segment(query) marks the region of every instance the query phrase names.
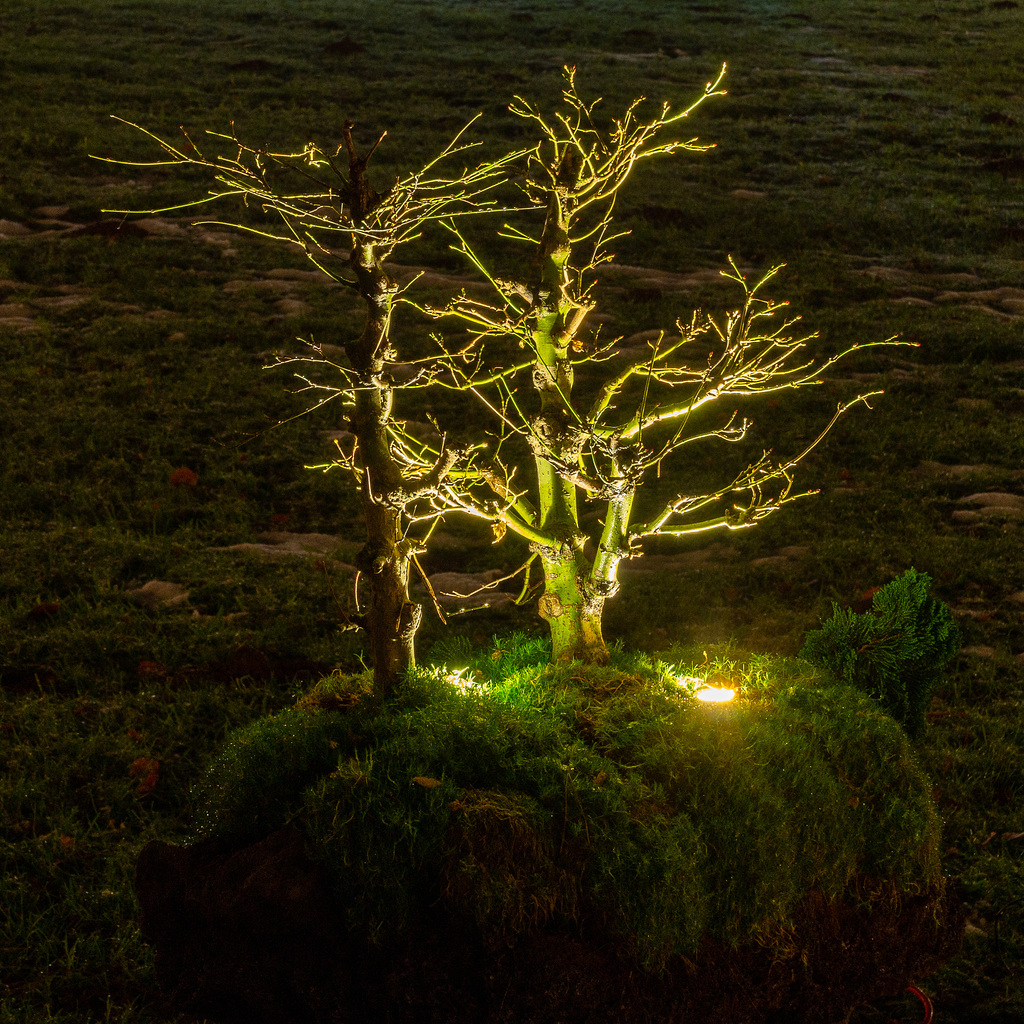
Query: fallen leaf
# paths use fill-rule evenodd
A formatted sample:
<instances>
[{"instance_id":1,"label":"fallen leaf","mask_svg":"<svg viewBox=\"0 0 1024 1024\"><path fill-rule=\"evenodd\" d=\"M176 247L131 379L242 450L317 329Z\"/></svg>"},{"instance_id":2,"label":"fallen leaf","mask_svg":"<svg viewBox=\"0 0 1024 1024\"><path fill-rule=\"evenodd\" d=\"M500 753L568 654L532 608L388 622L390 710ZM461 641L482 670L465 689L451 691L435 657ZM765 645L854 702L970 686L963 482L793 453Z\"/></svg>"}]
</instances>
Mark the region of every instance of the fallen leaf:
<instances>
[{"instance_id":1,"label":"fallen leaf","mask_svg":"<svg viewBox=\"0 0 1024 1024\"><path fill-rule=\"evenodd\" d=\"M187 467L179 467L172 472L169 479L170 486L175 487L181 487L196 488L198 481L198 476L194 471Z\"/></svg>"},{"instance_id":2,"label":"fallen leaf","mask_svg":"<svg viewBox=\"0 0 1024 1024\"><path fill-rule=\"evenodd\" d=\"M411 780L415 783L425 788L429 789L438 787L442 785L441 781L430 777L416 776Z\"/></svg>"},{"instance_id":3,"label":"fallen leaf","mask_svg":"<svg viewBox=\"0 0 1024 1024\"><path fill-rule=\"evenodd\" d=\"M144 776L137 787L137 794L141 797L149 795L156 787L159 777L160 762L152 758L140 757L135 760L130 767L129 772L130 777L134 778Z\"/></svg>"},{"instance_id":4,"label":"fallen leaf","mask_svg":"<svg viewBox=\"0 0 1024 1024\"><path fill-rule=\"evenodd\" d=\"M1024 832L1007 832L1002 834L1001 839L1005 841L1010 841L1022 838L1024 838Z\"/></svg>"},{"instance_id":5,"label":"fallen leaf","mask_svg":"<svg viewBox=\"0 0 1024 1024\"><path fill-rule=\"evenodd\" d=\"M128 739L129 738L135 742L139 742L142 740L142 736L137 730L133 729L129 729L127 732Z\"/></svg>"},{"instance_id":6,"label":"fallen leaf","mask_svg":"<svg viewBox=\"0 0 1024 1024\"><path fill-rule=\"evenodd\" d=\"M159 762L154 759L146 757L139 757L130 765L129 772L130 777L134 778L140 775L154 772L159 770Z\"/></svg>"},{"instance_id":7,"label":"fallen leaf","mask_svg":"<svg viewBox=\"0 0 1024 1024\"><path fill-rule=\"evenodd\" d=\"M139 797L144 797L149 795L155 788L157 784L159 776L158 772L152 772L145 777L139 784L137 788L137 793Z\"/></svg>"},{"instance_id":8,"label":"fallen leaf","mask_svg":"<svg viewBox=\"0 0 1024 1024\"><path fill-rule=\"evenodd\" d=\"M859 599L851 603L850 607L852 611L859 614L869 611L873 604L873 598L876 593L882 589L882 585L878 585L867 590L862 593Z\"/></svg>"}]
</instances>

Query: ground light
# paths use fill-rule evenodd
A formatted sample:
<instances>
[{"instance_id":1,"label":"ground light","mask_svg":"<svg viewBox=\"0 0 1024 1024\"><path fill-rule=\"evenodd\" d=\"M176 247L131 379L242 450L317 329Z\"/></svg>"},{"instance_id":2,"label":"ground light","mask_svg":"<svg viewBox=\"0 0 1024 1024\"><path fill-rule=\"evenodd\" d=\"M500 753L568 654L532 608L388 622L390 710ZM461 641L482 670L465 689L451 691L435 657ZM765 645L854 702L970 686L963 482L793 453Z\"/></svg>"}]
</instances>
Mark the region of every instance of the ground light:
<instances>
[{"instance_id":1,"label":"ground light","mask_svg":"<svg viewBox=\"0 0 1024 1024\"><path fill-rule=\"evenodd\" d=\"M701 701L718 703L730 701L735 697L735 690L730 688L724 688L708 686L705 685L697 689L694 695Z\"/></svg>"},{"instance_id":2,"label":"ground light","mask_svg":"<svg viewBox=\"0 0 1024 1024\"><path fill-rule=\"evenodd\" d=\"M677 684L688 689L698 699L705 702L721 703L730 701L736 696L736 690L729 688L709 686L702 677L688 676L677 676L676 680Z\"/></svg>"},{"instance_id":3,"label":"ground light","mask_svg":"<svg viewBox=\"0 0 1024 1024\"><path fill-rule=\"evenodd\" d=\"M445 680L464 693L476 691L482 689L482 684L472 678L471 670L468 668L462 668L454 669L448 668L445 672Z\"/></svg>"}]
</instances>

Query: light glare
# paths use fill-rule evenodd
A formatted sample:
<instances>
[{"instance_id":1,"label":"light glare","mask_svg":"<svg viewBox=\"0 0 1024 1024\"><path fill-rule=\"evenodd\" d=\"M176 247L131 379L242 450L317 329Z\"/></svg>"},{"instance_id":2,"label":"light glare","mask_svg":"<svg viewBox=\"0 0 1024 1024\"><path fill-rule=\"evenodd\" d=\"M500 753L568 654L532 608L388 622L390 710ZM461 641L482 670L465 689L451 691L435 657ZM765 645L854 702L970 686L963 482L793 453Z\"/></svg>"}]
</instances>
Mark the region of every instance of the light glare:
<instances>
[{"instance_id":1,"label":"light glare","mask_svg":"<svg viewBox=\"0 0 1024 1024\"><path fill-rule=\"evenodd\" d=\"M704 684L704 678L693 676L679 676L675 678L678 685L688 687L696 687Z\"/></svg>"},{"instance_id":2,"label":"light glare","mask_svg":"<svg viewBox=\"0 0 1024 1024\"><path fill-rule=\"evenodd\" d=\"M704 686L695 692L697 699L707 702L726 702L732 700L735 696L735 690L728 688L724 688Z\"/></svg>"},{"instance_id":3,"label":"light glare","mask_svg":"<svg viewBox=\"0 0 1024 1024\"><path fill-rule=\"evenodd\" d=\"M453 685L463 693L467 693L481 689L481 684L472 678L471 671L469 668L461 668L457 669L448 669L445 676L446 681Z\"/></svg>"},{"instance_id":4,"label":"light glare","mask_svg":"<svg viewBox=\"0 0 1024 1024\"><path fill-rule=\"evenodd\" d=\"M675 677L676 684L688 690L691 695L702 701L720 703L730 701L735 697L736 691L730 688L709 686L703 677L681 675Z\"/></svg>"}]
</instances>

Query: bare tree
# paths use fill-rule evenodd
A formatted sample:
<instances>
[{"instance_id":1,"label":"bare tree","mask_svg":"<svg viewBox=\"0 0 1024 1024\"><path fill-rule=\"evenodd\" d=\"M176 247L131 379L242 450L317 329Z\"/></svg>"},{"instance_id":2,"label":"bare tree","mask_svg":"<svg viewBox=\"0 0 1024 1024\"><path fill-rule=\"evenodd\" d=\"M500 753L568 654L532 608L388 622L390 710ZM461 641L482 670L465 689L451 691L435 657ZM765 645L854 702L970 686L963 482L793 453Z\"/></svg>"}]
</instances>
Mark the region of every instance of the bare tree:
<instances>
[{"instance_id":1,"label":"bare tree","mask_svg":"<svg viewBox=\"0 0 1024 1024\"><path fill-rule=\"evenodd\" d=\"M384 135L363 155L356 150L350 122L333 154L311 143L300 152L284 154L247 146L232 135L210 134L235 146L235 155L205 158L187 135L180 149L152 135L168 156L158 164L194 164L212 171L220 187L205 200L236 196L278 216L283 232L231 225L296 246L329 278L357 290L367 308L364 330L345 345L346 361L330 360L319 350L293 361L323 364L337 375L333 383L303 382L323 395L315 407L340 397L355 444L333 461L353 473L360 485L367 536L357 567L369 580L369 596L347 618L368 631L378 694L388 693L413 657L422 608L409 598L409 581L433 524L454 510L491 521L496 541L510 529L529 543L521 600L531 593L530 569L539 562L543 576L539 612L550 625L555 659L604 660L608 654L602 631L602 608L618 589L617 572L621 559L639 556L645 539L751 527L784 505L815 492L793 490L795 468L847 410L880 392L865 393L841 404L810 445L782 460L768 452L706 493L677 493L646 521L636 521L636 491L672 454L701 441L740 442L752 425L734 409L714 418L725 401L818 384L822 372L862 346L852 345L818 363L805 355L808 340L785 334L795 321L777 316L784 307L757 294L779 267L751 286L735 264L722 273L744 291L740 307L718 319L695 311L672 338L662 332L643 357L622 362L614 344L589 340L586 320L595 307L596 269L609 260L615 200L638 162L658 155L711 148L666 136L709 98L720 94L725 67L691 106L674 112L667 103L645 118L641 97L605 129L594 120L598 101L587 103L577 93L573 69L567 69L562 108L550 117L519 96L509 109L538 128L539 143L450 177L436 176L437 163L467 149L458 136L427 166L378 192L368 178L367 167ZM440 352L398 383L392 320L397 303L416 305L387 272L385 259L435 221L453 233L456 248L489 280L497 297L485 302L461 293L442 308L420 307L433 317L458 317L470 330L463 344L439 336ZM396 391L437 385L472 393L495 414L495 431L456 447L415 438L394 413ZM457 217L533 208L542 216L536 236L506 222L503 234L533 248L529 272L512 280L490 273L457 224ZM581 526L580 500L603 504L601 530L592 538ZM500 205L484 196L511 177L527 205ZM299 174L302 190L284 189L275 175ZM577 388L577 374L603 374L597 387ZM533 480L525 483L516 444L524 445Z\"/></svg>"},{"instance_id":2,"label":"bare tree","mask_svg":"<svg viewBox=\"0 0 1024 1024\"><path fill-rule=\"evenodd\" d=\"M367 541L356 559L360 577L368 579L368 599L361 603L357 576L354 611L346 614L346 624L366 628L373 662L375 695L386 696L415 658L414 639L422 618L422 607L409 597L410 572L419 568L425 532L410 529L415 523L435 521L446 503L441 494L458 493L459 483L449 477L453 469L470 459L473 448L429 447L413 439L395 413L396 392L429 385L434 371L424 363L412 377L397 377L396 366L401 360L392 329L394 312L404 293L384 265L396 248L416 238L431 222L496 210L486 195L507 177L507 168L523 156L518 151L448 177L438 174L438 164L472 147L459 142L465 129L424 167L378 192L367 170L384 134L363 154L356 149L351 121L344 124L341 144L331 152L311 143L298 153L279 153L241 143L235 134L206 133L231 143L232 154L205 157L183 128L184 142L175 146L126 121L156 141L166 158L150 162L108 161L136 166L193 165L212 171L218 186L207 198L178 207L134 212L158 213L234 196L277 217L277 231L238 223L225 224L297 247L327 278L356 290L366 307L363 331L344 345L345 360L329 359L314 345L312 355L282 361L324 365L336 374L333 383L316 383L300 373L307 388L322 392L313 409L339 398L346 410L346 425L354 437L354 447L340 451L335 463L348 469L359 483Z\"/></svg>"},{"instance_id":3,"label":"bare tree","mask_svg":"<svg viewBox=\"0 0 1024 1024\"><path fill-rule=\"evenodd\" d=\"M636 163L655 155L710 148L692 141L663 141L664 134L720 89L722 73L689 108L674 113L667 104L644 120L639 98L605 131L594 122L596 102L584 103L576 89L573 69L567 69L562 108L552 119L518 96L509 109L538 127L542 143L527 153L519 185L532 205L544 211L538 237L506 224L505 234L534 248L530 274L522 280L504 280L490 273L453 222L457 249L492 282L497 299L483 302L460 295L443 308L427 309L435 317L456 317L468 325L469 337L463 345L439 337L453 387L472 390L502 424L489 466L481 458L440 487L445 502L521 535L531 546L523 593L528 592L530 565L538 560L544 573L539 613L550 625L555 660L603 661L609 656L602 632L603 605L618 590L617 569L622 559L639 556L644 539L751 527L787 503L815 492L793 490L793 471L844 412L880 392L866 393L842 404L810 445L779 461L767 453L708 493L677 493L651 519L635 522L636 489L674 453L701 441L741 442L751 423L733 410L709 425L708 414L729 400L819 384L821 372L858 348L855 344L819 363L804 357L807 340L785 335L795 320L777 319L782 306L757 295L778 267L751 287L733 262L724 275L744 289L742 306L720 319L698 313L678 323L679 337L660 336L645 355L617 369L614 344L588 343L583 325L595 306L595 268L609 260L614 201ZM501 454L516 436L527 444L534 470L532 486L525 485ZM603 524L593 538L580 525L580 499L603 503ZM588 396L574 392L578 368L603 370L602 384ZM685 357L697 350L707 358L693 362Z\"/></svg>"}]
</instances>

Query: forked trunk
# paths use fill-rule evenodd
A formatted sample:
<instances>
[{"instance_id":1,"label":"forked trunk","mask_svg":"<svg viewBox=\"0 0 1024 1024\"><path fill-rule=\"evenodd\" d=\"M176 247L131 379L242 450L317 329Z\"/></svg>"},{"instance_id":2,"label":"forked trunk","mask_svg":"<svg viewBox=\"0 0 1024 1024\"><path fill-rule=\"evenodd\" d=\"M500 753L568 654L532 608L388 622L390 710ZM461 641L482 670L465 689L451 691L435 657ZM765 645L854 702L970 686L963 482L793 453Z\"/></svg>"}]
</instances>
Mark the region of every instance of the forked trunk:
<instances>
[{"instance_id":1,"label":"forked trunk","mask_svg":"<svg viewBox=\"0 0 1024 1024\"><path fill-rule=\"evenodd\" d=\"M595 664L604 664L608 659L609 653L602 634L602 617L604 598L596 594L586 583L589 567L581 553L576 559L570 551L565 554L541 551L541 557L545 578L545 590L539 602L539 614L548 622L552 641L552 660L556 662L580 661Z\"/></svg>"},{"instance_id":2,"label":"forked trunk","mask_svg":"<svg viewBox=\"0 0 1024 1024\"><path fill-rule=\"evenodd\" d=\"M549 623L553 661L607 662L608 652L600 629L604 598L590 583L593 569L583 551L585 536L580 530L576 486L564 469L577 463L584 438L572 409L573 367L569 352L573 333L568 323L575 309L568 295L568 259L572 248L558 196L551 196L535 269L538 279L534 289L535 343L536 360L532 379L540 400L540 411L532 420L533 451L537 474L540 530L556 541L552 545L535 547L544 568L545 589L539 603L539 614ZM575 170L568 162L561 170L569 181L575 176Z\"/></svg>"}]
</instances>

